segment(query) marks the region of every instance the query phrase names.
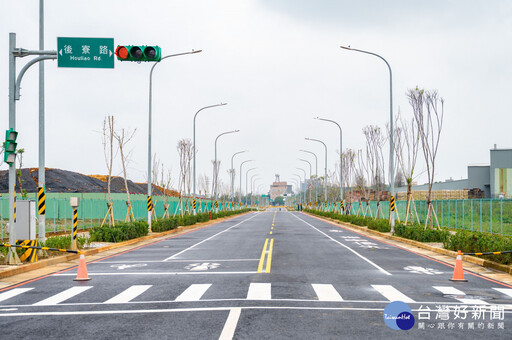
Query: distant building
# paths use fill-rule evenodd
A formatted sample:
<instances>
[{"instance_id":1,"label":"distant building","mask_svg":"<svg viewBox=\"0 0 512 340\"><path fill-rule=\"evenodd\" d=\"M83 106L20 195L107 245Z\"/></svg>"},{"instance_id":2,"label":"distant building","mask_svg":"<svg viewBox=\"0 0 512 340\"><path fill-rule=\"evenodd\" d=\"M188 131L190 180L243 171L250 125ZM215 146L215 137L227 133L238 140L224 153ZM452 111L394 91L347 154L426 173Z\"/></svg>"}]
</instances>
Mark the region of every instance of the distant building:
<instances>
[{"instance_id":1,"label":"distant building","mask_svg":"<svg viewBox=\"0 0 512 340\"><path fill-rule=\"evenodd\" d=\"M287 182L281 182L278 174L276 174L276 179L270 187L270 199L273 200L277 197L282 196L284 196L289 194L293 194L292 187L291 185L287 185Z\"/></svg>"},{"instance_id":2,"label":"distant building","mask_svg":"<svg viewBox=\"0 0 512 340\"><path fill-rule=\"evenodd\" d=\"M456 180L451 179L444 182L433 183L433 191L448 190L472 190L477 189L483 191L486 198L512 198L512 149L498 149L496 145L490 151L490 164L476 164L468 166L468 179ZM428 190L427 184L413 186L413 191L422 190ZM401 187L396 189L397 192L407 191L407 187Z\"/></svg>"}]
</instances>

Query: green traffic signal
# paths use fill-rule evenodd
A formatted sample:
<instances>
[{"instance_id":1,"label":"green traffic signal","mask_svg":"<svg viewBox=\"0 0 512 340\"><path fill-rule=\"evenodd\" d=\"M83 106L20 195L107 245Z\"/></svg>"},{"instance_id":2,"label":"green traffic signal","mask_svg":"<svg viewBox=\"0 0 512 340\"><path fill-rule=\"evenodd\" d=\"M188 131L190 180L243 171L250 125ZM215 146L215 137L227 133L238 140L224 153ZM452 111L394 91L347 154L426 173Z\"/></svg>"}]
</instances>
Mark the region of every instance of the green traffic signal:
<instances>
[{"instance_id":1,"label":"green traffic signal","mask_svg":"<svg viewBox=\"0 0 512 340\"><path fill-rule=\"evenodd\" d=\"M10 129L6 131L6 136L4 146L4 162L9 164L11 165L15 162L16 154L16 149L17 145L16 141L18 133L14 129Z\"/></svg>"},{"instance_id":2,"label":"green traffic signal","mask_svg":"<svg viewBox=\"0 0 512 340\"><path fill-rule=\"evenodd\" d=\"M161 60L161 51L160 47L156 46L152 46L142 45L139 46L135 45L119 45L116 49L115 53L118 60L123 61L155 61L157 62Z\"/></svg>"}]
</instances>

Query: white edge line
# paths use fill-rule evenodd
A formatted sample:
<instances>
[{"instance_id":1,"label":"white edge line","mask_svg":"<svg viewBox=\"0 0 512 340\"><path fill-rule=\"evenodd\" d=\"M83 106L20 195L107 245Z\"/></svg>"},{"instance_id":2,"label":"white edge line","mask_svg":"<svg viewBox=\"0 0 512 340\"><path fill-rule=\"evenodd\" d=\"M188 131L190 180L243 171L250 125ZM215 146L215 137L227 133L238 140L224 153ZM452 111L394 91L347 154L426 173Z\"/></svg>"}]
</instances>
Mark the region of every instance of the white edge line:
<instances>
[{"instance_id":1,"label":"white edge line","mask_svg":"<svg viewBox=\"0 0 512 340\"><path fill-rule=\"evenodd\" d=\"M166 262L183 253L217 236L223 233L228 231L233 228L259 215L255 214L251 216L251 217L244 220L214 235L195 244L163 260L163 262Z\"/></svg>"},{"instance_id":2,"label":"white edge line","mask_svg":"<svg viewBox=\"0 0 512 340\"><path fill-rule=\"evenodd\" d=\"M295 217L298 219L311 227L317 231L330 239L335 242L344 247L350 251L370 264L385 274L391 276L392 274L388 272L367 258L363 256L351 248L333 238L312 225L294 214L291 215Z\"/></svg>"},{"instance_id":3,"label":"white edge line","mask_svg":"<svg viewBox=\"0 0 512 340\"><path fill-rule=\"evenodd\" d=\"M113 276L134 275L217 275L215 274L226 275L257 274L257 271L247 271L245 272L125 272L103 273L94 273L88 272L88 276ZM59 274L55 274L51 277L62 276L76 276L76 274L66 273Z\"/></svg>"}]
</instances>

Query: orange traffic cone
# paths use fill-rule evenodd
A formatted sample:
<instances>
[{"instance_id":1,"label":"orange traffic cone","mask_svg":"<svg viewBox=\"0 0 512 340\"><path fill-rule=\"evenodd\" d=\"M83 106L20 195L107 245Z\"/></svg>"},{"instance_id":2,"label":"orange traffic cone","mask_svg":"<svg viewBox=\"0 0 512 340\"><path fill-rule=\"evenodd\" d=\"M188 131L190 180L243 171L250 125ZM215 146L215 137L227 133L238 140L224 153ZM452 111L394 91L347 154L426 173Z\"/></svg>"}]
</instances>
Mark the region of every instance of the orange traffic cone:
<instances>
[{"instance_id":1,"label":"orange traffic cone","mask_svg":"<svg viewBox=\"0 0 512 340\"><path fill-rule=\"evenodd\" d=\"M463 271L462 254L460 250L459 250L457 254L455 268L454 266L454 271L453 276L450 280L452 281L467 282L467 281L464 277Z\"/></svg>"},{"instance_id":2,"label":"orange traffic cone","mask_svg":"<svg viewBox=\"0 0 512 340\"><path fill-rule=\"evenodd\" d=\"M73 280L76 281L87 281L91 279L88 276L88 274L86 266L85 256L82 254L80 254L79 262L78 266L77 277Z\"/></svg>"}]
</instances>

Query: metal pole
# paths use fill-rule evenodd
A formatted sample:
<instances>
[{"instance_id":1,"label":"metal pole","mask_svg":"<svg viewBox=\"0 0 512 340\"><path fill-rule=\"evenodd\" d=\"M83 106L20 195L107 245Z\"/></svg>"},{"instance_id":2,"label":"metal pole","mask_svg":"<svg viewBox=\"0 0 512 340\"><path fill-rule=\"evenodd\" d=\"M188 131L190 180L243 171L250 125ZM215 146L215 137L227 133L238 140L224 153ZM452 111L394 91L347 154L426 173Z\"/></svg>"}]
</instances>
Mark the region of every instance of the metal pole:
<instances>
[{"instance_id":1,"label":"metal pole","mask_svg":"<svg viewBox=\"0 0 512 340\"><path fill-rule=\"evenodd\" d=\"M309 165L310 170L310 174L309 178L311 182L312 171L312 167L311 163L307 160L303 159L298 159L300 160L308 163ZM311 205L311 191L313 190L309 190L309 202Z\"/></svg>"},{"instance_id":2,"label":"metal pole","mask_svg":"<svg viewBox=\"0 0 512 340\"><path fill-rule=\"evenodd\" d=\"M314 118L320 120L321 120L329 122L336 124L339 129L340 133L340 200L344 199L343 198L343 186L342 179L343 181L342 172L342 161L343 163L342 156L342 129L340 125L335 121L318 117Z\"/></svg>"},{"instance_id":3,"label":"metal pole","mask_svg":"<svg viewBox=\"0 0 512 340\"><path fill-rule=\"evenodd\" d=\"M10 33L9 36L9 128L15 130L16 128L15 105L15 92L16 70L16 62L14 54L16 46L16 33ZM15 183L15 162L9 165L9 244L15 244L16 240L15 230L14 209L14 197L15 193L14 189ZM16 264L20 262L16 252L9 248L8 253L8 264Z\"/></svg>"},{"instance_id":4,"label":"metal pole","mask_svg":"<svg viewBox=\"0 0 512 340\"><path fill-rule=\"evenodd\" d=\"M362 50L355 49L348 47L340 46L341 48L349 50L363 53L368 54L375 56L379 58L385 62L387 66L389 71L390 87L390 157L389 161L390 165L390 194L393 198L395 194L394 183L395 178L394 173L394 128L393 111L392 88L392 71L390 66L388 62L381 56L375 53L370 52ZM391 232L394 232L395 217L395 213L390 213L390 220Z\"/></svg>"},{"instance_id":5,"label":"metal pole","mask_svg":"<svg viewBox=\"0 0 512 340\"><path fill-rule=\"evenodd\" d=\"M200 109L195 113L193 121L193 197L195 198L197 193L196 192L196 143L195 139L196 133L195 134L196 128L196 118L199 112L200 112L205 109L211 108L219 106L227 105L227 103L222 103L218 104L204 107Z\"/></svg>"},{"instance_id":6,"label":"metal pole","mask_svg":"<svg viewBox=\"0 0 512 340\"><path fill-rule=\"evenodd\" d=\"M154 68L163 60L171 57L192 54L198 53L203 50L198 50L196 51L186 52L177 54L167 55L161 58L160 62L155 62L151 68L150 72L149 81L149 105L148 136L148 172L147 191L148 199L152 194L152 177L151 170L152 166L151 162L152 158L151 151L152 129L152 77ZM148 215L147 213L148 221L148 228L151 233L151 210L148 209Z\"/></svg>"},{"instance_id":7,"label":"metal pole","mask_svg":"<svg viewBox=\"0 0 512 340\"><path fill-rule=\"evenodd\" d=\"M326 203L327 201L327 147L325 143L320 140L308 138L304 138L307 140L315 141L323 144L325 149L325 169L324 188L324 199Z\"/></svg>"},{"instance_id":8,"label":"metal pole","mask_svg":"<svg viewBox=\"0 0 512 340\"><path fill-rule=\"evenodd\" d=\"M248 188L247 190L248 184L248 173L251 171L256 169L256 167L254 168L248 169L246 172L246 195L247 197L248 192ZM245 204L247 204L247 198L246 196L245 199Z\"/></svg>"},{"instance_id":9,"label":"metal pole","mask_svg":"<svg viewBox=\"0 0 512 340\"><path fill-rule=\"evenodd\" d=\"M232 170L231 177L231 199L233 202L234 198L234 187L235 175L235 171L233 161L235 155L249 151L247 150L243 150L232 155L231 160L231 172Z\"/></svg>"},{"instance_id":10,"label":"metal pole","mask_svg":"<svg viewBox=\"0 0 512 340\"><path fill-rule=\"evenodd\" d=\"M39 65L39 158L38 181L38 187L42 187L46 191L45 184L45 112L44 89L44 64L42 61ZM39 49L44 51L44 0L39 0ZM45 214L39 214L39 242L40 244L45 241Z\"/></svg>"},{"instance_id":11,"label":"metal pole","mask_svg":"<svg viewBox=\"0 0 512 340\"><path fill-rule=\"evenodd\" d=\"M217 139L223 135L239 132L239 130L232 130L234 131L230 131L222 133L217 136L215 140L215 151L214 170L214 197L216 200L217 196L217 181L218 175L217 156Z\"/></svg>"},{"instance_id":12,"label":"metal pole","mask_svg":"<svg viewBox=\"0 0 512 340\"><path fill-rule=\"evenodd\" d=\"M312 151L302 150L298 150L300 151L311 154L315 157L315 172L316 180L318 177L318 159L315 153L311 152ZM317 183L315 179L315 203L317 199Z\"/></svg>"},{"instance_id":13,"label":"metal pole","mask_svg":"<svg viewBox=\"0 0 512 340\"><path fill-rule=\"evenodd\" d=\"M301 186L302 180L300 176L301 175L295 174L293 174L299 178L298 186L299 198L300 204L302 204L302 190Z\"/></svg>"}]
</instances>

